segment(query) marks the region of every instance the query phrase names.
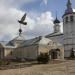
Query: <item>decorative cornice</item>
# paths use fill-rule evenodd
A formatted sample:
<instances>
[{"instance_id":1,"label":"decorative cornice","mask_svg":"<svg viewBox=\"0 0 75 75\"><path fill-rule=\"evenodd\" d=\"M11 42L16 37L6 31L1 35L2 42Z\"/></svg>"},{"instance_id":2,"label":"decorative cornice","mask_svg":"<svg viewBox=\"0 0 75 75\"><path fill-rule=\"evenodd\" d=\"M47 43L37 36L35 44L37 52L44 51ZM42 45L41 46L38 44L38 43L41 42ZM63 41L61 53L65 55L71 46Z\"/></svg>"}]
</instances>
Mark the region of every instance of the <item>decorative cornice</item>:
<instances>
[{"instance_id":1,"label":"decorative cornice","mask_svg":"<svg viewBox=\"0 0 75 75\"><path fill-rule=\"evenodd\" d=\"M65 13L62 17L63 19L63 17L68 15L75 14L75 12L71 12L73 13Z\"/></svg>"}]
</instances>

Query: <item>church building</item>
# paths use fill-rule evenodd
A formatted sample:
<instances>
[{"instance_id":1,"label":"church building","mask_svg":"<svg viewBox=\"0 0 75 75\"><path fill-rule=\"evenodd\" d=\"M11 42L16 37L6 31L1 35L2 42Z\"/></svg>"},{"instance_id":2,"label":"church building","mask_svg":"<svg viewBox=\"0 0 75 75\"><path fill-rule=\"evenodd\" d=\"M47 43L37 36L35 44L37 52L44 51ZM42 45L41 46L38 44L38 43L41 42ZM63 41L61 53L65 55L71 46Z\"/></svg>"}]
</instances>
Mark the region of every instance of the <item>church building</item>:
<instances>
[{"instance_id":1,"label":"church building","mask_svg":"<svg viewBox=\"0 0 75 75\"><path fill-rule=\"evenodd\" d=\"M60 22L57 18L56 16L56 20L54 22L55 26L54 24L54 33L47 35L46 37L51 39L55 41L56 42L58 42L62 44L64 48L64 57L70 57L72 51L72 49L74 53L75 51L75 12L73 12L73 10L71 0L68 0L66 7L67 5L67 10L66 8L65 12L62 17L63 21L63 33L60 32L60 24L59 26Z\"/></svg>"},{"instance_id":2,"label":"church building","mask_svg":"<svg viewBox=\"0 0 75 75\"><path fill-rule=\"evenodd\" d=\"M22 59L35 60L37 59L38 55L40 55L40 53L48 53L50 57L50 59L58 59L63 60L65 56L66 57L70 57L71 52L72 50L75 51L75 12L73 12L73 10L71 0L68 0L67 5L67 10L66 8L65 12L62 17L63 21L63 33L61 33L60 28L60 22L57 17L56 15L56 18L53 23L54 23L54 32L50 34L49 35L36 37L32 39L26 40L25 39L22 34L22 30L20 28L19 31L19 36L18 36L15 38L11 40L6 44L4 44L0 43L0 59L18 59L18 58Z\"/></svg>"}]
</instances>

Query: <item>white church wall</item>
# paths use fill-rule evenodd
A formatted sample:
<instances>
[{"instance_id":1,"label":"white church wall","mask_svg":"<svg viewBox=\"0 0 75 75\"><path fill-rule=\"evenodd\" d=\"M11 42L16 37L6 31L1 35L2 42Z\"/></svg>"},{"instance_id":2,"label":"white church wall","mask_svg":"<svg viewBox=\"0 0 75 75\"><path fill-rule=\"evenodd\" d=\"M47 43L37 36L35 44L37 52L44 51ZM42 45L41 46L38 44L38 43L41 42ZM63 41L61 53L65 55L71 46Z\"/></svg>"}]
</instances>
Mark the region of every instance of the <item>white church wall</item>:
<instances>
[{"instance_id":1,"label":"white church wall","mask_svg":"<svg viewBox=\"0 0 75 75\"><path fill-rule=\"evenodd\" d=\"M15 57L21 58L32 59L36 59L38 55L38 46L37 45L34 45L25 47L19 48L17 48L15 53Z\"/></svg>"},{"instance_id":2,"label":"white church wall","mask_svg":"<svg viewBox=\"0 0 75 75\"><path fill-rule=\"evenodd\" d=\"M63 45L64 41L63 43L64 35L61 34L54 36L48 38L51 39L55 42L59 43Z\"/></svg>"},{"instance_id":3,"label":"white church wall","mask_svg":"<svg viewBox=\"0 0 75 75\"><path fill-rule=\"evenodd\" d=\"M65 21L63 24L63 28L64 38L64 42L65 48L64 46L65 52L65 57L70 57L72 47L74 50L75 48L74 46L75 42L75 13L71 13L73 14L68 14L63 17L63 18ZM70 16L73 16L73 22L71 22ZM68 17L68 22L66 24L66 17Z\"/></svg>"},{"instance_id":4,"label":"white church wall","mask_svg":"<svg viewBox=\"0 0 75 75\"><path fill-rule=\"evenodd\" d=\"M14 58L12 54L14 50L13 48L5 48L4 51L4 58L9 59L10 59Z\"/></svg>"},{"instance_id":5,"label":"white church wall","mask_svg":"<svg viewBox=\"0 0 75 75\"><path fill-rule=\"evenodd\" d=\"M51 50L50 46L46 45L39 45L39 54L42 53L49 53L50 48Z\"/></svg>"}]
</instances>

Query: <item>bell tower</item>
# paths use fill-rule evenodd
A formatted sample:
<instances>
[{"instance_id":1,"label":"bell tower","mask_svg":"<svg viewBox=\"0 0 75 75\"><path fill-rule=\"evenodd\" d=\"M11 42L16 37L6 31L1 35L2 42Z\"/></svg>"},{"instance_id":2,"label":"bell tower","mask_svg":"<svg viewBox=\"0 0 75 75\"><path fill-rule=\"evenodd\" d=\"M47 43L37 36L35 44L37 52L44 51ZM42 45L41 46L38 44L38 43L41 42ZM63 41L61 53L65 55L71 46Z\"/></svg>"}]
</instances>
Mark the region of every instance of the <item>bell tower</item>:
<instances>
[{"instance_id":1,"label":"bell tower","mask_svg":"<svg viewBox=\"0 0 75 75\"><path fill-rule=\"evenodd\" d=\"M68 0L67 3L67 9L66 9L64 14L63 17L63 26L64 40L64 47L65 53L65 57L70 57L70 56L72 49L75 50L75 12L73 12L71 0Z\"/></svg>"}]
</instances>

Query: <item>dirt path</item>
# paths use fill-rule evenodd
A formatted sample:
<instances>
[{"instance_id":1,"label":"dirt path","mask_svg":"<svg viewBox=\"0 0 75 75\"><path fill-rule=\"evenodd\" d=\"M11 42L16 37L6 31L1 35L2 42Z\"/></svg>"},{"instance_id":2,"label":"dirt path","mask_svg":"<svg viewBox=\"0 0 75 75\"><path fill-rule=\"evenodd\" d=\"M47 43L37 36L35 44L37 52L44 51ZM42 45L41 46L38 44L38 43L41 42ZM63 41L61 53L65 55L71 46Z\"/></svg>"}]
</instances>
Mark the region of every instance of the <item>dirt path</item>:
<instances>
[{"instance_id":1,"label":"dirt path","mask_svg":"<svg viewBox=\"0 0 75 75\"><path fill-rule=\"evenodd\" d=\"M20 69L21 68L17 69L4 70L0 70L0 75L75 75L75 61L73 60L74 61L69 61L57 64L49 64L43 65L45 64L41 65L35 65L31 67L22 68Z\"/></svg>"}]
</instances>

